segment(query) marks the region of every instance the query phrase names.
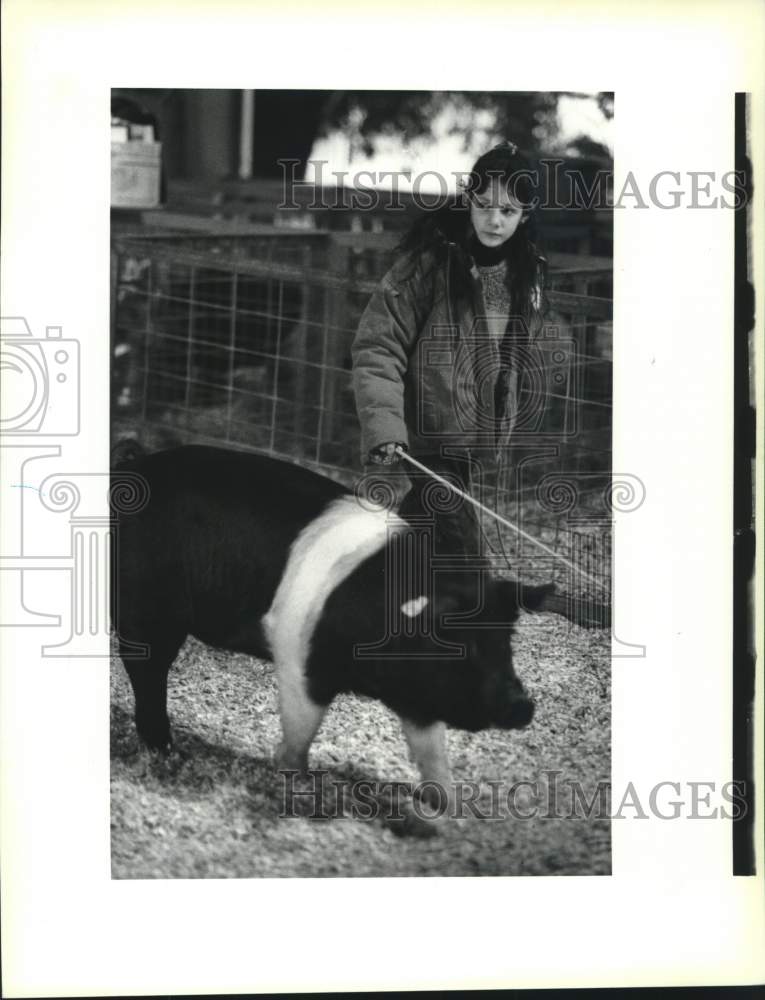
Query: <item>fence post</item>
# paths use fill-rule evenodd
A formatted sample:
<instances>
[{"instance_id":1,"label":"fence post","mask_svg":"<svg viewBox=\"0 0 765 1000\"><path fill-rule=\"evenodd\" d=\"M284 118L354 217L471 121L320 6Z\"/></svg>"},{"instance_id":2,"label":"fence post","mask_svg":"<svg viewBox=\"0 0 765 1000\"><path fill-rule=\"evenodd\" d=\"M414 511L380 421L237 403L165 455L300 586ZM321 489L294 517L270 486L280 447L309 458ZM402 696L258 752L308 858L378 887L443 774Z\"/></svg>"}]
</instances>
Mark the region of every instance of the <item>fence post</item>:
<instances>
[{"instance_id":1,"label":"fence post","mask_svg":"<svg viewBox=\"0 0 765 1000\"><path fill-rule=\"evenodd\" d=\"M290 364L293 375L293 416L292 427L295 438L295 446L302 450L302 438L306 424L306 399L309 388L307 382L307 354L308 350L307 335L307 323L310 311L311 286L307 277L312 265L312 248L307 241L302 248L301 257L303 280L300 286L301 302L299 322L289 338L291 346L290 353L292 357Z\"/></svg>"},{"instance_id":2,"label":"fence post","mask_svg":"<svg viewBox=\"0 0 765 1000\"><path fill-rule=\"evenodd\" d=\"M325 291L321 399L320 397L321 417L317 445L317 461L319 461L323 443L333 440L337 414L337 381L339 372L343 367L346 345L341 331L343 320L347 313L347 286L330 282ZM344 274L347 261L347 249L331 233L329 240L327 261L329 274L335 277Z\"/></svg>"}]
</instances>

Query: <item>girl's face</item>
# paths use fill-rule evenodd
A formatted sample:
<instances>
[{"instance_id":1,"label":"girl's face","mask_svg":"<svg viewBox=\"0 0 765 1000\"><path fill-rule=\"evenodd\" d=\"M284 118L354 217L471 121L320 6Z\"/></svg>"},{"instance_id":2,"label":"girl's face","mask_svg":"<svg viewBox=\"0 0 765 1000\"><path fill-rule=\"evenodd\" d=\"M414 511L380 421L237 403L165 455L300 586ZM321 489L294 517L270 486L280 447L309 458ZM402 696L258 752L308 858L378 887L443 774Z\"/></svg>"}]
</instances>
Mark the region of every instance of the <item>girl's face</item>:
<instances>
[{"instance_id":1,"label":"girl's face","mask_svg":"<svg viewBox=\"0 0 765 1000\"><path fill-rule=\"evenodd\" d=\"M513 236L520 225L525 221L526 215L521 204L512 197L499 179L494 179L483 192L470 195L470 220L478 240L486 247L495 248L500 246Z\"/></svg>"}]
</instances>

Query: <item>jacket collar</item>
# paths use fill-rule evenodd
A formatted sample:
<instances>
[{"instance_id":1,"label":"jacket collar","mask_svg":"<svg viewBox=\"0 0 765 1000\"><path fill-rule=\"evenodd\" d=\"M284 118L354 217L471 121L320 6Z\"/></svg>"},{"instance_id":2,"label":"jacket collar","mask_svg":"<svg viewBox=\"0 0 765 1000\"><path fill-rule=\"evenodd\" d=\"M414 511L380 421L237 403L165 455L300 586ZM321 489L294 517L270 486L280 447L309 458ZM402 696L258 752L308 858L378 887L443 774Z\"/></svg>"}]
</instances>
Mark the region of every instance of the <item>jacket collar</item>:
<instances>
[{"instance_id":1,"label":"jacket collar","mask_svg":"<svg viewBox=\"0 0 765 1000\"><path fill-rule=\"evenodd\" d=\"M453 256L475 280L480 277L476 263L471 253L454 240L448 239L440 228L438 233L447 249L447 267Z\"/></svg>"}]
</instances>

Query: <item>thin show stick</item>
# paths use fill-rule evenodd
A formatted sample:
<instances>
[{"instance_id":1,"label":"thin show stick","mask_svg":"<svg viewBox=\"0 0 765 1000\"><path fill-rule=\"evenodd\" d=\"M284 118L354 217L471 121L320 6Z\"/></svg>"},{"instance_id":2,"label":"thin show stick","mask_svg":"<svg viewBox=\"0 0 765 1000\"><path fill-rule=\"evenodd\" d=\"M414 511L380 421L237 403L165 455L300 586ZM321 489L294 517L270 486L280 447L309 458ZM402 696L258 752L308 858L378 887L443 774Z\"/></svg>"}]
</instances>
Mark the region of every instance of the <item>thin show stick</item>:
<instances>
[{"instance_id":1,"label":"thin show stick","mask_svg":"<svg viewBox=\"0 0 765 1000\"><path fill-rule=\"evenodd\" d=\"M457 487L407 453L401 446L397 446L395 450L397 455L447 487L477 508L543 550L553 558L563 563L600 590L603 585L570 560L556 552L542 542L496 512Z\"/></svg>"}]
</instances>

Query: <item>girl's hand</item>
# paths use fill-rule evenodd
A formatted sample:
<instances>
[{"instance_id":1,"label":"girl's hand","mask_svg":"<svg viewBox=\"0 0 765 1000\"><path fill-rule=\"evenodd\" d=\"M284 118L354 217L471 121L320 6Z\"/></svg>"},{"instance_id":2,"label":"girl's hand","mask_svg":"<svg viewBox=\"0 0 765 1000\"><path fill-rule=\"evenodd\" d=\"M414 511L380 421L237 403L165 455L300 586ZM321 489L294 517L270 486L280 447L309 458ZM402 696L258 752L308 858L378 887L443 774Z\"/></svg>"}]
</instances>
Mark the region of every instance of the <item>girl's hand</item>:
<instances>
[{"instance_id":1,"label":"girl's hand","mask_svg":"<svg viewBox=\"0 0 765 1000\"><path fill-rule=\"evenodd\" d=\"M390 465L394 464L399 460L395 450L399 447L399 442L389 442L377 446L369 452L369 459L373 464L386 465ZM406 447L402 444L401 447Z\"/></svg>"}]
</instances>

